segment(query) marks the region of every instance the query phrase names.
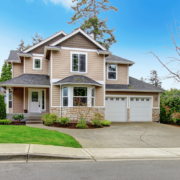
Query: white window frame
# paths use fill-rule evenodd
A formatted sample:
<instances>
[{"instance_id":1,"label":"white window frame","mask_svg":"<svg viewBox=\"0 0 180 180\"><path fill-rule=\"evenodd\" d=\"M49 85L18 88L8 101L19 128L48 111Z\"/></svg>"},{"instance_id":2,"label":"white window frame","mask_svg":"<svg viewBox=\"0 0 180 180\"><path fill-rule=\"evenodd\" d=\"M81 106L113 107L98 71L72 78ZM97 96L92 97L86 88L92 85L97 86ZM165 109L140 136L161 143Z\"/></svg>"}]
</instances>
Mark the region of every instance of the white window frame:
<instances>
[{"instance_id":1,"label":"white window frame","mask_svg":"<svg viewBox=\"0 0 180 180\"><path fill-rule=\"evenodd\" d=\"M88 70L87 68L88 60L88 53L82 52L70 52L71 57L70 60L70 71L71 73L80 74L87 74ZM79 69L80 65L79 67L79 58L78 61L78 71L74 71L72 70L72 66L73 62L72 64L73 57L72 59L73 54L78 54L78 57L81 53L81 55L85 55L86 57L86 72L80 72Z\"/></svg>"},{"instance_id":2,"label":"white window frame","mask_svg":"<svg viewBox=\"0 0 180 180\"><path fill-rule=\"evenodd\" d=\"M10 93L12 94L11 98L12 98L10 101L10 98L8 98L9 102L8 103L11 101L12 102L12 107L9 107L9 109L12 109L13 107L13 92L10 92L9 91L9 95L10 97Z\"/></svg>"},{"instance_id":3,"label":"white window frame","mask_svg":"<svg viewBox=\"0 0 180 180\"><path fill-rule=\"evenodd\" d=\"M42 70L42 57L33 57L33 70ZM36 59L40 60L40 68L35 68L35 61Z\"/></svg>"},{"instance_id":4,"label":"white window frame","mask_svg":"<svg viewBox=\"0 0 180 180\"><path fill-rule=\"evenodd\" d=\"M94 87L92 88L91 89L91 107L95 107L95 103L96 91ZM94 99L94 106L92 106L92 99ZM92 91L94 88L94 96L92 96Z\"/></svg>"},{"instance_id":5,"label":"white window frame","mask_svg":"<svg viewBox=\"0 0 180 180\"><path fill-rule=\"evenodd\" d=\"M107 64L107 80L111 80L109 81L113 80L111 81L117 81L118 79L118 65L116 64L110 63L112 64ZM109 72L115 72L116 74L116 79L109 79L109 75L108 77ZM109 71L109 65L115 65L116 67L116 71Z\"/></svg>"},{"instance_id":6,"label":"white window frame","mask_svg":"<svg viewBox=\"0 0 180 180\"><path fill-rule=\"evenodd\" d=\"M66 86L64 87L62 87L62 107L69 107L69 88ZM68 98L68 105L66 106L64 106L64 105L63 101L64 103L63 99L64 97ZM64 96L64 92L63 89L66 88L67 88L67 96Z\"/></svg>"}]
</instances>

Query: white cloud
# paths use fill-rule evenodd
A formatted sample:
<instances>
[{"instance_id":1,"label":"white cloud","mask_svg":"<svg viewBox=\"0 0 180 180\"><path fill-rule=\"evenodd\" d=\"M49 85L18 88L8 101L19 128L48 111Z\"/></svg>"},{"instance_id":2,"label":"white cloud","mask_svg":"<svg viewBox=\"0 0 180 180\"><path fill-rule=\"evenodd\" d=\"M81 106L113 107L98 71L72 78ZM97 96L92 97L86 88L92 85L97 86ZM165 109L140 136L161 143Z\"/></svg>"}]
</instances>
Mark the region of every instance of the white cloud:
<instances>
[{"instance_id":1,"label":"white cloud","mask_svg":"<svg viewBox=\"0 0 180 180\"><path fill-rule=\"evenodd\" d=\"M65 8L70 9L72 4L73 4L72 1L73 0L49 0L51 3L56 4L60 4L65 7Z\"/></svg>"},{"instance_id":2,"label":"white cloud","mask_svg":"<svg viewBox=\"0 0 180 180\"><path fill-rule=\"evenodd\" d=\"M47 6L48 1L49 0L43 0L43 1Z\"/></svg>"}]
</instances>

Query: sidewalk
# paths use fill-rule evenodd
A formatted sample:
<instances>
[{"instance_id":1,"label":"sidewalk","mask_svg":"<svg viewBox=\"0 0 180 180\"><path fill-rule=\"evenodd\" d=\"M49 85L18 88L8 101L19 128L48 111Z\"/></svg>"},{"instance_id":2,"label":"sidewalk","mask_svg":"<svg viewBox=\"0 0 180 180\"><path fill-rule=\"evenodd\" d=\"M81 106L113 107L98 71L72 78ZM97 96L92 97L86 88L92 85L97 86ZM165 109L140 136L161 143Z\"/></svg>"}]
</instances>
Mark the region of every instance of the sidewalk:
<instances>
[{"instance_id":1,"label":"sidewalk","mask_svg":"<svg viewBox=\"0 0 180 180\"><path fill-rule=\"evenodd\" d=\"M25 161L34 160L88 160L95 161L109 159L159 159L176 158L180 158L180 148L74 148L55 146L44 145L22 144L0 144L0 161L4 161L9 160L13 161L20 160L27 160Z\"/></svg>"}]
</instances>

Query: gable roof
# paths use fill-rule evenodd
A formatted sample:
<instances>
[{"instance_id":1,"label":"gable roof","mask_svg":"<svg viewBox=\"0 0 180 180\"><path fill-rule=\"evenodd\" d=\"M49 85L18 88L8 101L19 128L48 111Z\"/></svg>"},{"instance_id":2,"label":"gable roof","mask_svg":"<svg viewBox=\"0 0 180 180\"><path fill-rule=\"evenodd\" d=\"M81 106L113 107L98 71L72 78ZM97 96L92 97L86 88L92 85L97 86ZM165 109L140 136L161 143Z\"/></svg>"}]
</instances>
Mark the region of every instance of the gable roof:
<instances>
[{"instance_id":1,"label":"gable roof","mask_svg":"<svg viewBox=\"0 0 180 180\"><path fill-rule=\"evenodd\" d=\"M99 47L100 49L105 50L107 49L104 47L90 36L82 30L80 28L67 35L63 38L51 44L51 46L55 46L66 40L71 37L78 33L81 33L82 34L91 41Z\"/></svg>"},{"instance_id":2,"label":"gable roof","mask_svg":"<svg viewBox=\"0 0 180 180\"><path fill-rule=\"evenodd\" d=\"M21 53L19 51L15 50L11 50L8 58L7 61L19 61L19 58L18 53Z\"/></svg>"},{"instance_id":3,"label":"gable roof","mask_svg":"<svg viewBox=\"0 0 180 180\"><path fill-rule=\"evenodd\" d=\"M61 80L56 82L56 83L53 84L55 85L70 84L83 84L90 85L101 86L101 84L93 80L92 79L85 76L77 75L73 75L71 76L70 76Z\"/></svg>"},{"instance_id":4,"label":"gable roof","mask_svg":"<svg viewBox=\"0 0 180 180\"><path fill-rule=\"evenodd\" d=\"M25 53L29 52L38 47L49 41L58 36L62 34L66 36L67 35L62 29L60 32L56 33L53 35L44 40L37 44L31 47L24 51Z\"/></svg>"},{"instance_id":5,"label":"gable roof","mask_svg":"<svg viewBox=\"0 0 180 180\"><path fill-rule=\"evenodd\" d=\"M129 77L129 85L115 84L106 84L106 91L133 91L155 92L164 92L165 90L159 87L156 87L151 84L144 82L140 80L136 79L132 77Z\"/></svg>"},{"instance_id":6,"label":"gable roof","mask_svg":"<svg viewBox=\"0 0 180 180\"><path fill-rule=\"evenodd\" d=\"M21 75L15 78L8 80L4 82L0 83L0 86L26 86L24 85L33 86L50 86L50 80L49 76L45 75L29 74L24 74L22 75Z\"/></svg>"},{"instance_id":7,"label":"gable roof","mask_svg":"<svg viewBox=\"0 0 180 180\"><path fill-rule=\"evenodd\" d=\"M115 63L126 64L136 64L134 62L120 57L115 55L110 54L107 58L106 56L106 62L112 63L110 62L114 63L113 62Z\"/></svg>"}]
</instances>

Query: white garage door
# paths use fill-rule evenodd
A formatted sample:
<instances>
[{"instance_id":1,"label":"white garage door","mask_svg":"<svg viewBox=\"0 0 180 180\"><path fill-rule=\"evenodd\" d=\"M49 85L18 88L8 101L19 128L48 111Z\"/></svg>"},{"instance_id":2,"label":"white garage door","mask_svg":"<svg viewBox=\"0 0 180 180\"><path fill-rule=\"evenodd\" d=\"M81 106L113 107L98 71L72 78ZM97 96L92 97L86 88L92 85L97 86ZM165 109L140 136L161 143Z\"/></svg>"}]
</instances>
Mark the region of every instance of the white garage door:
<instances>
[{"instance_id":1,"label":"white garage door","mask_svg":"<svg viewBox=\"0 0 180 180\"><path fill-rule=\"evenodd\" d=\"M125 98L106 98L106 107L105 116L106 120L109 120L113 122L127 122L127 99Z\"/></svg>"},{"instance_id":2,"label":"white garage door","mask_svg":"<svg viewBox=\"0 0 180 180\"><path fill-rule=\"evenodd\" d=\"M130 121L132 122L136 122L140 121L138 122L152 121L152 99L148 98L130 98Z\"/></svg>"}]
</instances>

